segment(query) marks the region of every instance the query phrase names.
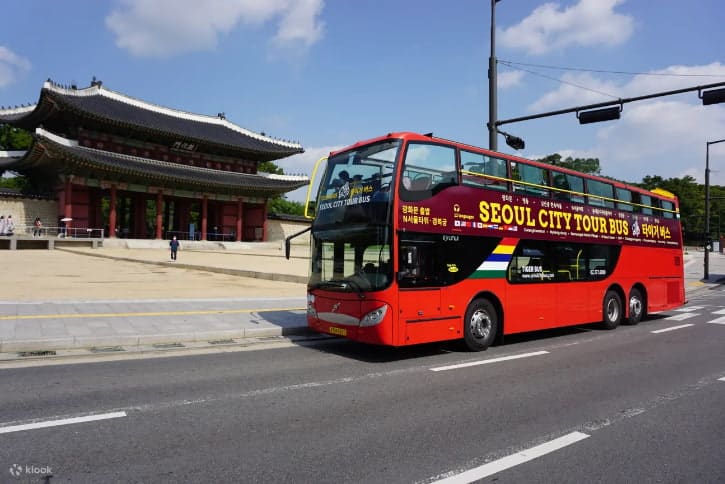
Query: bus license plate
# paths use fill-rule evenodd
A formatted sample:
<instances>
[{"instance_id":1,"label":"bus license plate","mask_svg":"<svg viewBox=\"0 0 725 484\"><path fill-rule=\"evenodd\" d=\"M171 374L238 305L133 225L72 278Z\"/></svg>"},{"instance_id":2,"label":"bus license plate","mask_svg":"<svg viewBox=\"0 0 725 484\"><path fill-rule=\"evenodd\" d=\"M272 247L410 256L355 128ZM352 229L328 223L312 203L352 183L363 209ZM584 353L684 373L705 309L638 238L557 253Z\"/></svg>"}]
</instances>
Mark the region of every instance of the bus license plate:
<instances>
[{"instance_id":1,"label":"bus license plate","mask_svg":"<svg viewBox=\"0 0 725 484\"><path fill-rule=\"evenodd\" d=\"M343 328L331 327L329 329L329 333L335 335L343 336L347 336L347 330Z\"/></svg>"}]
</instances>

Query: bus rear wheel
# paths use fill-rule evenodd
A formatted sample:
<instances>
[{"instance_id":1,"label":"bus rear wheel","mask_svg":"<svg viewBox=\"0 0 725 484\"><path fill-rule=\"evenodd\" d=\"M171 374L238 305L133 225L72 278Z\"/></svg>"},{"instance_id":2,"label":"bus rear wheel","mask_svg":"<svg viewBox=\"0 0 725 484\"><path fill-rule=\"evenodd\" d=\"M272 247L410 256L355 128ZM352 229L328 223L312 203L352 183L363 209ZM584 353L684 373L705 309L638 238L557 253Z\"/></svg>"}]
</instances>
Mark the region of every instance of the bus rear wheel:
<instances>
[{"instance_id":1,"label":"bus rear wheel","mask_svg":"<svg viewBox=\"0 0 725 484\"><path fill-rule=\"evenodd\" d=\"M612 290L608 290L605 295L603 303L603 320L602 325L604 329L612 330L618 327L622 319L623 310L622 301L618 293Z\"/></svg>"},{"instance_id":2,"label":"bus rear wheel","mask_svg":"<svg viewBox=\"0 0 725 484\"><path fill-rule=\"evenodd\" d=\"M640 290L636 288L632 288L629 297L629 315L625 323L631 325L636 325L645 317L646 311L646 304Z\"/></svg>"},{"instance_id":3,"label":"bus rear wheel","mask_svg":"<svg viewBox=\"0 0 725 484\"><path fill-rule=\"evenodd\" d=\"M498 315L496 309L488 299L482 298L474 300L467 309L464 324L464 341L467 348L472 351L481 351L486 349L492 344L496 337L498 329Z\"/></svg>"}]
</instances>

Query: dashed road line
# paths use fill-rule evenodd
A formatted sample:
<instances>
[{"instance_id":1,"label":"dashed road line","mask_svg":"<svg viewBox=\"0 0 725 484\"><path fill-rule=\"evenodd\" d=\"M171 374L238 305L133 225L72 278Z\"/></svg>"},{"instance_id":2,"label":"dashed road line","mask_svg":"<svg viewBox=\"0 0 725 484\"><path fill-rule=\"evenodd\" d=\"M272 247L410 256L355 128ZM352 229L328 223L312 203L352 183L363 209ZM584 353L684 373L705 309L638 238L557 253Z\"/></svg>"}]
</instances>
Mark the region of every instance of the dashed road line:
<instances>
[{"instance_id":1,"label":"dashed road line","mask_svg":"<svg viewBox=\"0 0 725 484\"><path fill-rule=\"evenodd\" d=\"M109 419L119 418L128 416L125 411L121 411L117 412L114 412L102 414L97 414L80 417L68 418L56 420L42 421L25 424L0 427L0 434L16 432L44 428L88 422Z\"/></svg>"},{"instance_id":2,"label":"dashed road line","mask_svg":"<svg viewBox=\"0 0 725 484\"><path fill-rule=\"evenodd\" d=\"M683 324L685 325L681 325L662 329L653 331L650 333L657 334L672 331L680 329L690 327L695 325L693 324Z\"/></svg>"},{"instance_id":3,"label":"dashed road line","mask_svg":"<svg viewBox=\"0 0 725 484\"><path fill-rule=\"evenodd\" d=\"M488 463L481 466L434 482L436 484L463 484L476 481L513 467L527 462L566 447L589 437L589 435L581 432L573 432L553 440L522 451Z\"/></svg>"},{"instance_id":4,"label":"dashed road line","mask_svg":"<svg viewBox=\"0 0 725 484\"><path fill-rule=\"evenodd\" d=\"M539 351L535 352L496 358L485 360L481 360L459 364L444 366L442 367L430 368L430 370L436 372L469 367L512 360L548 354L548 351Z\"/></svg>"},{"instance_id":5,"label":"dashed road line","mask_svg":"<svg viewBox=\"0 0 725 484\"><path fill-rule=\"evenodd\" d=\"M699 313L686 312L682 312L682 313L665 318L665 320L676 321L681 321L695 317L699 315Z\"/></svg>"},{"instance_id":6,"label":"dashed road line","mask_svg":"<svg viewBox=\"0 0 725 484\"><path fill-rule=\"evenodd\" d=\"M704 307L702 306L691 306L687 307L683 307L676 309L672 311L679 312L690 312L704 309Z\"/></svg>"},{"instance_id":7,"label":"dashed road line","mask_svg":"<svg viewBox=\"0 0 725 484\"><path fill-rule=\"evenodd\" d=\"M725 325L725 316L721 316L723 317L717 318L715 319L707 322L707 324L714 324Z\"/></svg>"}]
</instances>

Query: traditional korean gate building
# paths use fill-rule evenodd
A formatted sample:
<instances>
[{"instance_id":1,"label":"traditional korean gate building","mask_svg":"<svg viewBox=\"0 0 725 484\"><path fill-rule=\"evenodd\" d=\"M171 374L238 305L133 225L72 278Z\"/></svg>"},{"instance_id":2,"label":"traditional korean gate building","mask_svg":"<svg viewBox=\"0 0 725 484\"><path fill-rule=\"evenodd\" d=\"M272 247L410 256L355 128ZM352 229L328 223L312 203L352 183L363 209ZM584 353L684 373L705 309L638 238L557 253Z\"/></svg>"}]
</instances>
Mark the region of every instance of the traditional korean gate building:
<instances>
[{"instance_id":1,"label":"traditional korean gate building","mask_svg":"<svg viewBox=\"0 0 725 484\"><path fill-rule=\"evenodd\" d=\"M37 105L0 109L0 122L33 132L33 142L27 152L13 155L0 162L0 169L13 170L45 186L58 202L58 218L71 218L70 227L105 228L105 237L152 238L170 238L173 234L183 239L252 241L265 239L266 206L269 199L308 184L308 177L258 173L259 162L276 160L304 151L300 144L276 139L244 129L226 120L223 114L208 116L188 113L148 103L108 89L95 79L89 87L61 86L49 80L44 83ZM57 221L45 221L47 226Z\"/></svg>"}]
</instances>

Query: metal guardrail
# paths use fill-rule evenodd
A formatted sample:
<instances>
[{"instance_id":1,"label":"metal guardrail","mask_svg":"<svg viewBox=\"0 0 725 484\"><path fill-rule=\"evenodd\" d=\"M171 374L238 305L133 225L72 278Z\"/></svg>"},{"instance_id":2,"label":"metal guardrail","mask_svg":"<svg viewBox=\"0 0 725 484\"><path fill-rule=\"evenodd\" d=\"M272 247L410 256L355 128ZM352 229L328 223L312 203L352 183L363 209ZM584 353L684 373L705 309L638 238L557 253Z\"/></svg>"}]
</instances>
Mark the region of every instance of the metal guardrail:
<instances>
[{"instance_id":1,"label":"metal guardrail","mask_svg":"<svg viewBox=\"0 0 725 484\"><path fill-rule=\"evenodd\" d=\"M20 235L43 238L73 238L100 239L104 239L104 230L101 228L75 227L45 226L37 228L33 225L15 226L14 235L16 236Z\"/></svg>"}]
</instances>

